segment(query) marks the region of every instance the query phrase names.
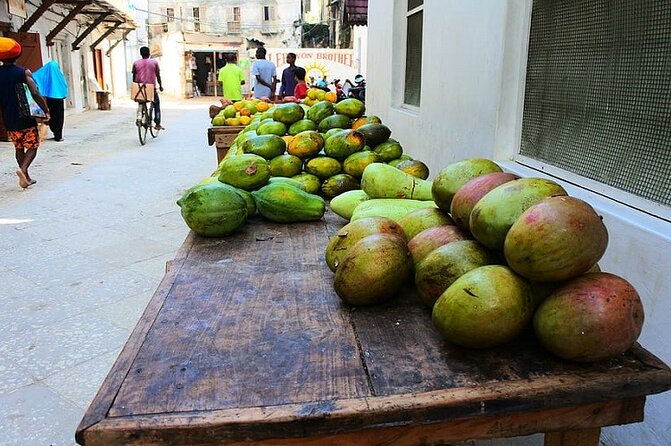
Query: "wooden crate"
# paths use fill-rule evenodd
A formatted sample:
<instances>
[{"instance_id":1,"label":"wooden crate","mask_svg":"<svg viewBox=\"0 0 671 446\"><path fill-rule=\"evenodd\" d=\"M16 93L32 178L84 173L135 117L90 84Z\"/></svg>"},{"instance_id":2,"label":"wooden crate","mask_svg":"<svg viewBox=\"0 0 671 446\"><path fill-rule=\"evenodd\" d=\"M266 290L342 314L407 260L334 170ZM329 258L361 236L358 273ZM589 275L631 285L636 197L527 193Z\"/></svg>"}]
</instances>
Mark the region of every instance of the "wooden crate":
<instances>
[{"instance_id":1,"label":"wooden crate","mask_svg":"<svg viewBox=\"0 0 671 446\"><path fill-rule=\"evenodd\" d=\"M217 152L217 165L221 162L227 153L233 141L238 134L245 126L213 126L208 129L208 145L215 145Z\"/></svg>"}]
</instances>

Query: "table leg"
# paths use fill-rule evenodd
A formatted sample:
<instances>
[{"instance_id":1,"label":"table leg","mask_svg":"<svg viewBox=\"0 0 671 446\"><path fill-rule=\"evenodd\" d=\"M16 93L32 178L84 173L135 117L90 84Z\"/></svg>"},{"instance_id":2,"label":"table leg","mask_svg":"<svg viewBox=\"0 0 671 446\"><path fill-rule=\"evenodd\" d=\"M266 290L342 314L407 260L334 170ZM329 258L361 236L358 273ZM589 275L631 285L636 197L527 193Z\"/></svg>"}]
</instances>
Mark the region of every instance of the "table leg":
<instances>
[{"instance_id":1,"label":"table leg","mask_svg":"<svg viewBox=\"0 0 671 446\"><path fill-rule=\"evenodd\" d=\"M593 428L578 430L555 432L551 432L545 433L544 442L544 446L598 446L600 437L600 428Z\"/></svg>"}]
</instances>

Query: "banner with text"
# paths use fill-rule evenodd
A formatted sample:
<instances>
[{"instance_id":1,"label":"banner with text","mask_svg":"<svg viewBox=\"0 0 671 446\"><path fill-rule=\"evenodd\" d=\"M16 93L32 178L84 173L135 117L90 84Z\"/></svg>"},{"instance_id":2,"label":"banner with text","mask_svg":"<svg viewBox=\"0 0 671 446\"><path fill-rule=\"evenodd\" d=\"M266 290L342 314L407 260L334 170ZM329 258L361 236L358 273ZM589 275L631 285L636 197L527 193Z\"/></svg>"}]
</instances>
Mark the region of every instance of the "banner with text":
<instances>
[{"instance_id":1,"label":"banner with text","mask_svg":"<svg viewBox=\"0 0 671 446\"><path fill-rule=\"evenodd\" d=\"M292 52L296 54L296 60L295 64L306 70L306 82L313 83L324 79L329 83L336 79L340 79L342 85L346 79L353 80L357 73L355 65L354 54L352 49L330 49L308 48L295 49L283 48L267 48L267 54L266 58L275 64L277 68L277 76L279 81L281 79L282 71L287 68L286 57L288 53Z\"/></svg>"}]
</instances>

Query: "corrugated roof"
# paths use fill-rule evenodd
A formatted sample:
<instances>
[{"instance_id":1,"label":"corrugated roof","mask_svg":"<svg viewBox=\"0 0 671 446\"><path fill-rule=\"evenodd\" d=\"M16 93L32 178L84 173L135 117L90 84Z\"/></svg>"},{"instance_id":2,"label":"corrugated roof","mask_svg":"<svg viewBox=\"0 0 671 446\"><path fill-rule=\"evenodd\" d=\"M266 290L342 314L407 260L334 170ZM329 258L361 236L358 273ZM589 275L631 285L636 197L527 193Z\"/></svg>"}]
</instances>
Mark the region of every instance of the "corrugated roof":
<instances>
[{"instance_id":1,"label":"corrugated roof","mask_svg":"<svg viewBox=\"0 0 671 446\"><path fill-rule=\"evenodd\" d=\"M367 25L368 0L346 0L345 5L345 9L346 23L353 25Z\"/></svg>"}]
</instances>

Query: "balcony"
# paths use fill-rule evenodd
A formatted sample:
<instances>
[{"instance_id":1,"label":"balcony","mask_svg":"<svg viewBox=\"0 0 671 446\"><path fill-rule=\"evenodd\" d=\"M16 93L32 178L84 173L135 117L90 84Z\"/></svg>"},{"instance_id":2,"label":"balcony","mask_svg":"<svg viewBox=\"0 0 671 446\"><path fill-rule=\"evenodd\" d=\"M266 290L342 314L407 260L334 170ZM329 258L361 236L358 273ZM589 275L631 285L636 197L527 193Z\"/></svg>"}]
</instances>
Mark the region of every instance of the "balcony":
<instances>
[{"instance_id":1,"label":"balcony","mask_svg":"<svg viewBox=\"0 0 671 446\"><path fill-rule=\"evenodd\" d=\"M240 34L241 32L241 25L240 21L228 21L227 24L227 33L230 34Z\"/></svg>"},{"instance_id":2,"label":"balcony","mask_svg":"<svg viewBox=\"0 0 671 446\"><path fill-rule=\"evenodd\" d=\"M275 24L271 23L265 23L265 21L262 25L260 30L261 34L275 34L280 32L279 26Z\"/></svg>"}]
</instances>

